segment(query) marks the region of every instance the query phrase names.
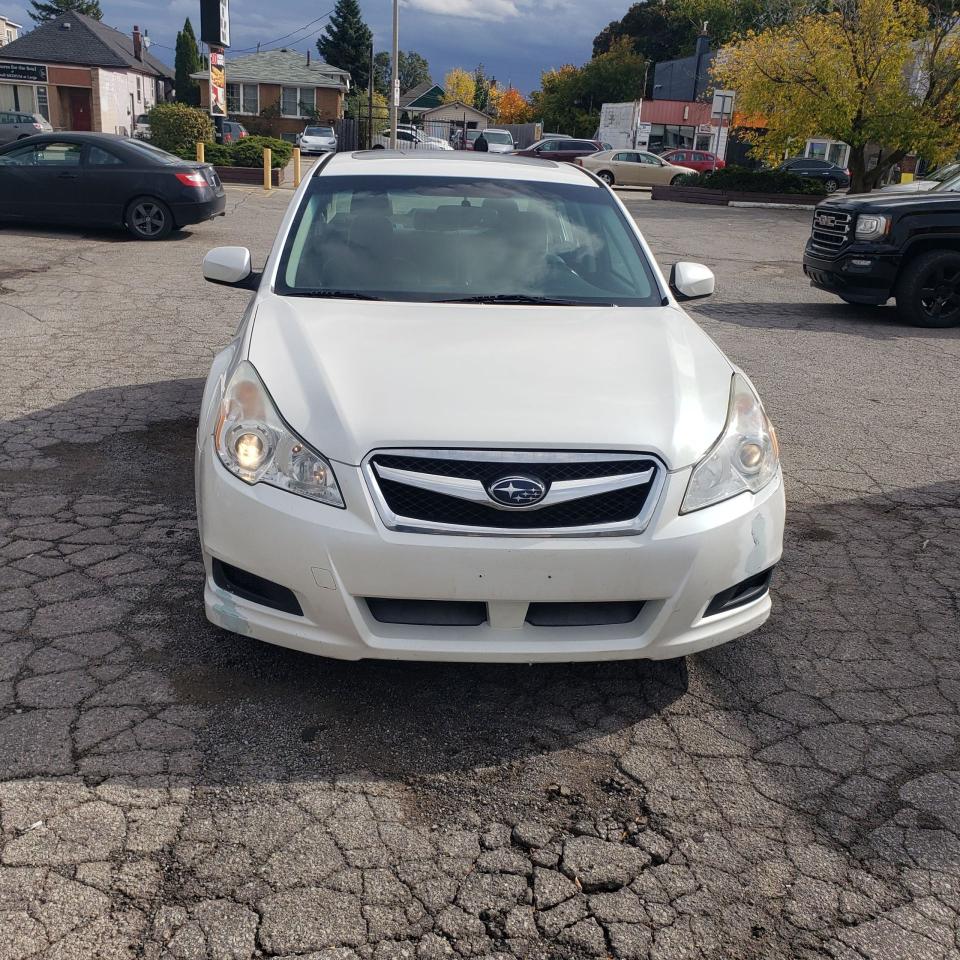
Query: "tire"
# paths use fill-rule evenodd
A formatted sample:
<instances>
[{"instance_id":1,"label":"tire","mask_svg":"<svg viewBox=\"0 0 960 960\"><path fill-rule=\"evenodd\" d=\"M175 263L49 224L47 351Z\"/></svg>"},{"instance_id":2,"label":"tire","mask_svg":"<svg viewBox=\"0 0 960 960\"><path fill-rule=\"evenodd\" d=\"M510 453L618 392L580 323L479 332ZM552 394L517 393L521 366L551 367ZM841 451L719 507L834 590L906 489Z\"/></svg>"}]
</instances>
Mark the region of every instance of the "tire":
<instances>
[{"instance_id":1,"label":"tire","mask_svg":"<svg viewBox=\"0 0 960 960\"><path fill-rule=\"evenodd\" d=\"M833 178L829 178L824 181L824 186L827 192L827 193L831 194L837 191L839 187L839 182Z\"/></svg>"},{"instance_id":2,"label":"tire","mask_svg":"<svg viewBox=\"0 0 960 960\"><path fill-rule=\"evenodd\" d=\"M606 170L602 170L597 173L597 176L609 186L613 186L615 183L615 179L613 173Z\"/></svg>"},{"instance_id":3,"label":"tire","mask_svg":"<svg viewBox=\"0 0 960 960\"><path fill-rule=\"evenodd\" d=\"M29 135L21 135L16 139L19 141L25 139L27 139Z\"/></svg>"},{"instance_id":4,"label":"tire","mask_svg":"<svg viewBox=\"0 0 960 960\"><path fill-rule=\"evenodd\" d=\"M960 325L960 251L941 249L923 253L903 267L896 289L896 303L899 316L905 322L916 327L945 328Z\"/></svg>"},{"instance_id":5,"label":"tire","mask_svg":"<svg viewBox=\"0 0 960 960\"><path fill-rule=\"evenodd\" d=\"M138 240L155 241L167 238L174 228L173 216L168 206L161 200L151 197L139 197L130 202L126 210L124 221L130 233Z\"/></svg>"},{"instance_id":6,"label":"tire","mask_svg":"<svg viewBox=\"0 0 960 960\"><path fill-rule=\"evenodd\" d=\"M669 186L676 186L680 184L687 175L686 174L682 174L673 177L670 181Z\"/></svg>"}]
</instances>

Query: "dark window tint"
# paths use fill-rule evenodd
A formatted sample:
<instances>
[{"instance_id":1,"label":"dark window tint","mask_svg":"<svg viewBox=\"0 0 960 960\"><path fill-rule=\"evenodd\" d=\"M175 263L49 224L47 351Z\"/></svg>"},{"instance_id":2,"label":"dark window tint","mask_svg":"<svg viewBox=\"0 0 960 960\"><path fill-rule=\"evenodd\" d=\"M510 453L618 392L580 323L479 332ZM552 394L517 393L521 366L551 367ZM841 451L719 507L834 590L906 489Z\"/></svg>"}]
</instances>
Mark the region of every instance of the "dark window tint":
<instances>
[{"instance_id":1,"label":"dark window tint","mask_svg":"<svg viewBox=\"0 0 960 960\"><path fill-rule=\"evenodd\" d=\"M123 165L123 161L114 154L95 145L91 145L88 152L87 161L88 165L93 166L118 166Z\"/></svg>"}]
</instances>

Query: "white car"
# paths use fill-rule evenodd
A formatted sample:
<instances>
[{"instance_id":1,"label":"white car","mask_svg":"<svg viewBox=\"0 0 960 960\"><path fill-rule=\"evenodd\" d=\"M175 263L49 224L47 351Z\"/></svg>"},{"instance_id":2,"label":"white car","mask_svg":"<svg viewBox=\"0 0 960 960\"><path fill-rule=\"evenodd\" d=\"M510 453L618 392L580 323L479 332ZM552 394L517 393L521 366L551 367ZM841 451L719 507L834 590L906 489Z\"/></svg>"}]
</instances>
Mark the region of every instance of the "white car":
<instances>
[{"instance_id":1,"label":"white car","mask_svg":"<svg viewBox=\"0 0 960 960\"><path fill-rule=\"evenodd\" d=\"M514 153L516 146L512 135L509 131L495 128L487 128L481 131L487 143L489 153L498 153L505 154Z\"/></svg>"},{"instance_id":2,"label":"white car","mask_svg":"<svg viewBox=\"0 0 960 960\"><path fill-rule=\"evenodd\" d=\"M334 129L329 126L307 126L299 138L298 145L302 154L321 154L336 151L338 144Z\"/></svg>"},{"instance_id":3,"label":"white car","mask_svg":"<svg viewBox=\"0 0 960 960\"><path fill-rule=\"evenodd\" d=\"M135 122L133 132L134 138L149 141L151 138L151 128L148 114L144 113L137 116Z\"/></svg>"},{"instance_id":4,"label":"white car","mask_svg":"<svg viewBox=\"0 0 960 960\"><path fill-rule=\"evenodd\" d=\"M527 662L682 657L758 628L770 612L769 582L782 551L784 493L775 434L752 385L677 303L713 292L713 274L700 264L676 263L668 284L625 206L607 187L574 165L467 153L409 155L369 151L338 154L305 180L292 200L263 271L253 273L246 248L215 248L203 260L206 279L254 291L236 337L214 360L205 388L197 438L197 494L208 619L229 631L333 658Z\"/></svg>"},{"instance_id":5,"label":"white car","mask_svg":"<svg viewBox=\"0 0 960 960\"><path fill-rule=\"evenodd\" d=\"M403 151L431 150L452 151L452 146L446 141L441 138L428 136L414 127L397 125L397 144L396 149ZM373 149L390 149L390 131L387 129L374 138Z\"/></svg>"},{"instance_id":6,"label":"white car","mask_svg":"<svg viewBox=\"0 0 960 960\"><path fill-rule=\"evenodd\" d=\"M891 184L881 188L882 192L911 193L926 192L934 189L947 181L960 175L960 162L954 162L942 166L917 179L907 182Z\"/></svg>"}]
</instances>

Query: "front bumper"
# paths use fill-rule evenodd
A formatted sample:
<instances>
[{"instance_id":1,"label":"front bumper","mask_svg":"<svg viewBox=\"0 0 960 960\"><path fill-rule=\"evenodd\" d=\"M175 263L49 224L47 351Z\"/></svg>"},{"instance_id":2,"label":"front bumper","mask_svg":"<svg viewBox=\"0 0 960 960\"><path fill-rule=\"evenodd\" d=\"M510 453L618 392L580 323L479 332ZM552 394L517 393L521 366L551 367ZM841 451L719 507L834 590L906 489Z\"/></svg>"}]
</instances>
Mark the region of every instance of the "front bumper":
<instances>
[{"instance_id":1,"label":"front bumper","mask_svg":"<svg viewBox=\"0 0 960 960\"><path fill-rule=\"evenodd\" d=\"M803 269L812 286L842 296L851 301L872 304L883 304L892 296L900 253L878 250L877 245L853 244L832 258L816 250L808 243L803 256Z\"/></svg>"},{"instance_id":2,"label":"front bumper","mask_svg":"<svg viewBox=\"0 0 960 960\"><path fill-rule=\"evenodd\" d=\"M669 475L649 527L640 535L604 538L490 538L393 532L383 527L358 467L334 464L348 510L336 509L263 484L248 486L225 471L207 441L198 452L198 511L206 572L205 605L208 619L227 630L298 650L336 658L516 662L581 661L680 657L730 640L757 628L770 614L769 594L741 607L708 617L705 608L716 594L774 565L780 559L785 509L781 476L756 496L748 494L683 517L678 513L690 470ZM487 623L469 627L386 624L374 619L364 599L377 598L478 601L487 604ZM645 601L640 614L631 623L584 627L541 627L524 622L529 602ZM302 616L271 609L219 588L211 575L213 558L292 589L302 609Z\"/></svg>"}]
</instances>

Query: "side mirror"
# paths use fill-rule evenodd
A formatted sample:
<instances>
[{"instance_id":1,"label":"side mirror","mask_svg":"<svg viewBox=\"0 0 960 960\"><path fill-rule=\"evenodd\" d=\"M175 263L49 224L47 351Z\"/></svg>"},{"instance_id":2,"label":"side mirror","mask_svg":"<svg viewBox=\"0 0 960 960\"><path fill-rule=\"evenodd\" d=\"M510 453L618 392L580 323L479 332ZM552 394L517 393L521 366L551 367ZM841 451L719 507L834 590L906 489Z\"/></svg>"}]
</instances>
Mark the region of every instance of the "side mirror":
<instances>
[{"instance_id":1,"label":"side mirror","mask_svg":"<svg viewBox=\"0 0 960 960\"><path fill-rule=\"evenodd\" d=\"M203 260L202 266L203 276L207 281L222 285L254 290L259 284L260 274L252 271L250 251L246 247L225 246L215 248L208 252Z\"/></svg>"},{"instance_id":2,"label":"side mirror","mask_svg":"<svg viewBox=\"0 0 960 960\"><path fill-rule=\"evenodd\" d=\"M687 300L703 298L712 295L715 289L715 276L709 268L701 264L688 262L678 262L672 267L669 284L672 290L679 300Z\"/></svg>"}]
</instances>

